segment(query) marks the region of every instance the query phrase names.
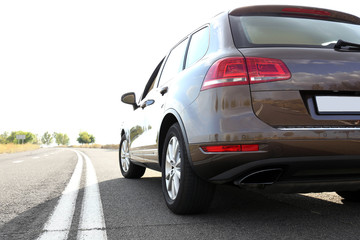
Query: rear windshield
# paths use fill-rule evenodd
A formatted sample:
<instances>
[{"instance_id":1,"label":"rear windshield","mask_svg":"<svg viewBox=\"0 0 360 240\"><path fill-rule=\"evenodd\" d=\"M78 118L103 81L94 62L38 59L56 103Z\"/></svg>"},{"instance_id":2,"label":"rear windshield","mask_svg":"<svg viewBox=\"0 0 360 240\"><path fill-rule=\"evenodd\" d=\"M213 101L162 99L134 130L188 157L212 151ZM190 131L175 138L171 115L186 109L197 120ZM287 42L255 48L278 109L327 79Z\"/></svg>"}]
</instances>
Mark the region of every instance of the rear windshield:
<instances>
[{"instance_id":1,"label":"rear windshield","mask_svg":"<svg viewBox=\"0 0 360 240\"><path fill-rule=\"evenodd\" d=\"M340 39L346 41L356 43L360 43L360 25L314 19L268 16L245 16L237 17L231 16L231 23L237 47L252 47L268 45L285 46L291 45L308 46L314 46L325 47L335 43Z\"/></svg>"}]
</instances>

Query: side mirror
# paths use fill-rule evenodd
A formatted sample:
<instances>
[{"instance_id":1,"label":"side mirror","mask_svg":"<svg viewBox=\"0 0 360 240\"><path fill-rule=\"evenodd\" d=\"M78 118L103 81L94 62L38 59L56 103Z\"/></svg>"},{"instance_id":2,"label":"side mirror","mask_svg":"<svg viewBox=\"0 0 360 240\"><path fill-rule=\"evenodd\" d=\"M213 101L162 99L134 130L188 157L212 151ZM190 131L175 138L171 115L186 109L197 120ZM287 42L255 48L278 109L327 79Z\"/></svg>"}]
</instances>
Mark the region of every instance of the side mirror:
<instances>
[{"instance_id":1,"label":"side mirror","mask_svg":"<svg viewBox=\"0 0 360 240\"><path fill-rule=\"evenodd\" d=\"M138 108L138 106L136 102L136 97L134 92L128 92L130 93L126 93L122 95L121 100L123 103L132 105L134 109L134 110Z\"/></svg>"}]
</instances>

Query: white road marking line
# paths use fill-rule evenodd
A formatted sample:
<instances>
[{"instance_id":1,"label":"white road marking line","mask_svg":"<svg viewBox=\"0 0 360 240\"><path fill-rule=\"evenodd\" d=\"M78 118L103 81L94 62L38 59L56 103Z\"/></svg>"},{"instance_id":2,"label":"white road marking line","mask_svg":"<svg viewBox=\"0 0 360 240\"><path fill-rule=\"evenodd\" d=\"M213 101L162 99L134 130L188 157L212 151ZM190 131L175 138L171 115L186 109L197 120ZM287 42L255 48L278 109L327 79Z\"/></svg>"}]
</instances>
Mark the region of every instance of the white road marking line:
<instances>
[{"instance_id":1,"label":"white road marking line","mask_svg":"<svg viewBox=\"0 0 360 240\"><path fill-rule=\"evenodd\" d=\"M89 157L80 151L86 162L86 183L80 218L79 228L78 232L77 239L81 240L84 239L89 239L106 240L107 238L105 222L103 212L98 183L96 173L92 163Z\"/></svg>"},{"instance_id":2,"label":"white road marking line","mask_svg":"<svg viewBox=\"0 0 360 240\"><path fill-rule=\"evenodd\" d=\"M39 159L41 157L38 156L34 156L36 157L32 157L32 159Z\"/></svg>"},{"instance_id":3,"label":"white road marking line","mask_svg":"<svg viewBox=\"0 0 360 240\"><path fill-rule=\"evenodd\" d=\"M52 214L46 223L44 227L42 235L37 240L60 239L67 239L68 234L70 229L75 209L76 201L78 194L79 187L82 174L83 163L83 159L77 151L73 151L77 153L78 160L77 164L71 178L60 199Z\"/></svg>"},{"instance_id":4,"label":"white road marking line","mask_svg":"<svg viewBox=\"0 0 360 240\"><path fill-rule=\"evenodd\" d=\"M16 161L11 162L15 164L23 162L25 160L16 160L18 161Z\"/></svg>"}]
</instances>

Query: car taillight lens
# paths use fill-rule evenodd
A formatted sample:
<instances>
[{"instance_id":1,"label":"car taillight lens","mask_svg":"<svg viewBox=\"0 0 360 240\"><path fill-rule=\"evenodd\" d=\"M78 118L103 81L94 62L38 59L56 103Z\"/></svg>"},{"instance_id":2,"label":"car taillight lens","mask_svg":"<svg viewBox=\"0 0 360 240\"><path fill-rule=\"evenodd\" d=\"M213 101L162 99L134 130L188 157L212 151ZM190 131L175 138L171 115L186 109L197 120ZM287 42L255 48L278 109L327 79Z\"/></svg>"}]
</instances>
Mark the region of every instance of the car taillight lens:
<instances>
[{"instance_id":1,"label":"car taillight lens","mask_svg":"<svg viewBox=\"0 0 360 240\"><path fill-rule=\"evenodd\" d=\"M281 60L277 59L250 57L246 58L229 58L221 59L214 63L209 70L204 80L201 90L204 90L212 88L228 86L252 84L257 83L273 81L286 80L291 78L291 74L287 67Z\"/></svg>"},{"instance_id":2,"label":"car taillight lens","mask_svg":"<svg viewBox=\"0 0 360 240\"><path fill-rule=\"evenodd\" d=\"M244 152L259 151L259 145L257 144L244 144L240 145L221 145L205 146L201 146L201 148L204 152L211 153L231 152Z\"/></svg>"},{"instance_id":3,"label":"car taillight lens","mask_svg":"<svg viewBox=\"0 0 360 240\"><path fill-rule=\"evenodd\" d=\"M255 83L274 81L287 80L291 78L290 72L286 66L282 61L278 59L260 58L252 57L248 57L250 58L246 58L247 67L250 80L250 84Z\"/></svg>"},{"instance_id":4,"label":"car taillight lens","mask_svg":"<svg viewBox=\"0 0 360 240\"><path fill-rule=\"evenodd\" d=\"M240 85L248 84L247 75L246 64L244 58L227 58L225 59L221 59L214 63L209 70L206 76L201 90L205 90L211 88L221 87L225 86Z\"/></svg>"}]
</instances>

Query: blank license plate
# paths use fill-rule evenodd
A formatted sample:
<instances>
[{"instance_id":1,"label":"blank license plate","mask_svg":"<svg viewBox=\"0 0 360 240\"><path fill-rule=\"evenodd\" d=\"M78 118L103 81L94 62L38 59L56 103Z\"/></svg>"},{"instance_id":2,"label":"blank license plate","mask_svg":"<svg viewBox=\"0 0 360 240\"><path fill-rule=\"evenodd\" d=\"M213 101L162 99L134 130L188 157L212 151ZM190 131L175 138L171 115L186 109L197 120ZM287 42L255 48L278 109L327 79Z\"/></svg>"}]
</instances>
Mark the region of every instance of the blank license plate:
<instances>
[{"instance_id":1,"label":"blank license plate","mask_svg":"<svg viewBox=\"0 0 360 240\"><path fill-rule=\"evenodd\" d=\"M318 110L319 114L360 114L360 97L337 96L336 96L317 96L315 97Z\"/></svg>"}]
</instances>

